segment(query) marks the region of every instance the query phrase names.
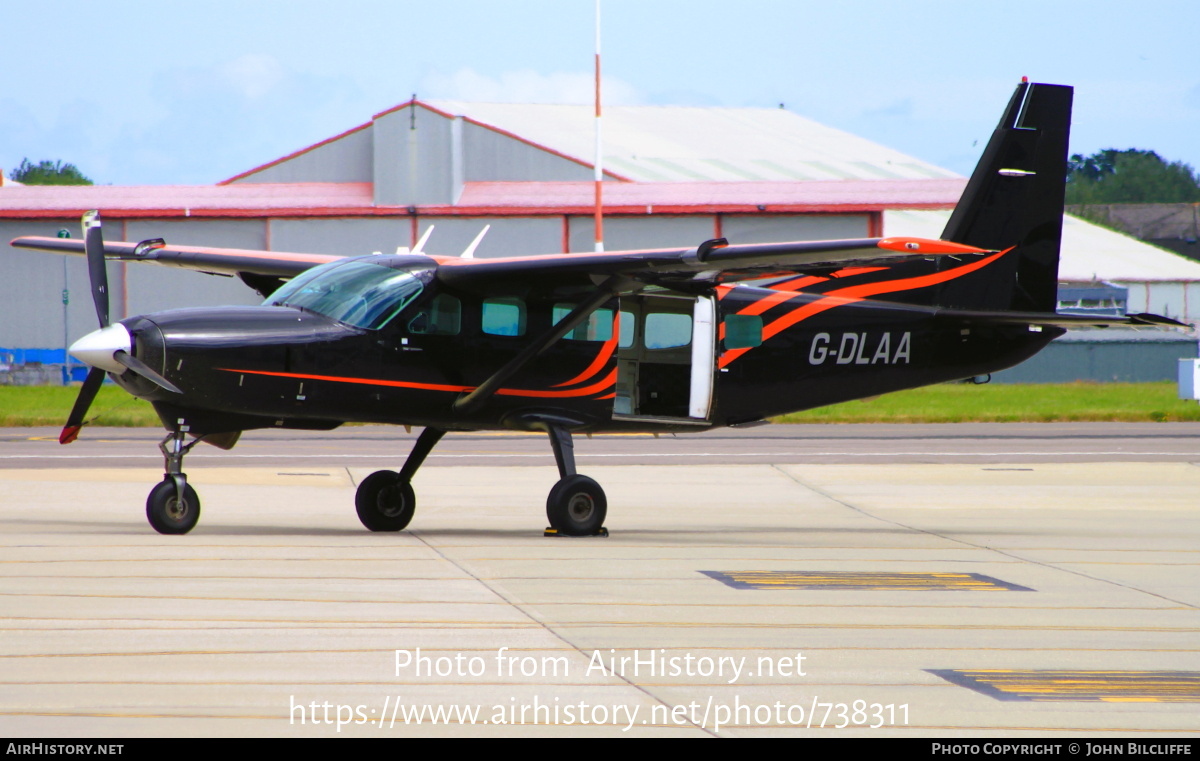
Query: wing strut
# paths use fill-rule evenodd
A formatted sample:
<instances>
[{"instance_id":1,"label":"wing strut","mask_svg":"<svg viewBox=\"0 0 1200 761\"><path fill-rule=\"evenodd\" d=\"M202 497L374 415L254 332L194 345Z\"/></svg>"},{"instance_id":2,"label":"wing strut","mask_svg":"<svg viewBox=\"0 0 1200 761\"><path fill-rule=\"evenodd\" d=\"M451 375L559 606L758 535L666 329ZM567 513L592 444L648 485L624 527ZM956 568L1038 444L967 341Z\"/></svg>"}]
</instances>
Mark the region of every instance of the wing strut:
<instances>
[{"instance_id":1,"label":"wing strut","mask_svg":"<svg viewBox=\"0 0 1200 761\"><path fill-rule=\"evenodd\" d=\"M594 295L574 308L563 320L553 326L550 330L528 345L523 350L470 393L456 400L453 406L455 412L468 414L477 410L501 388L502 384L581 324L594 312L616 295L621 278L612 276L600 285Z\"/></svg>"}]
</instances>

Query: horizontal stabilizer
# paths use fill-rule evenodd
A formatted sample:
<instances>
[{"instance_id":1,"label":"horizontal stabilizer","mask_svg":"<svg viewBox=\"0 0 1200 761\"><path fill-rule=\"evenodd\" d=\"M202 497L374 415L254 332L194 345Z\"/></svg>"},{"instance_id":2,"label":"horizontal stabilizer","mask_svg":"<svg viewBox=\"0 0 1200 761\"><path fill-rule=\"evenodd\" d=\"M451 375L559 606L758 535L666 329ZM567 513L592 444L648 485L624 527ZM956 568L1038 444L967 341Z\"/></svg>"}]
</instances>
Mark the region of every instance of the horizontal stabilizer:
<instances>
[{"instance_id":1,"label":"horizontal stabilizer","mask_svg":"<svg viewBox=\"0 0 1200 761\"><path fill-rule=\"evenodd\" d=\"M1139 326L1175 327L1189 328L1193 326L1167 317L1147 313L1119 316L1061 313L997 311L979 311L952 309L941 309L936 313L940 316L996 324L1023 324L1072 328L1084 327Z\"/></svg>"}]
</instances>

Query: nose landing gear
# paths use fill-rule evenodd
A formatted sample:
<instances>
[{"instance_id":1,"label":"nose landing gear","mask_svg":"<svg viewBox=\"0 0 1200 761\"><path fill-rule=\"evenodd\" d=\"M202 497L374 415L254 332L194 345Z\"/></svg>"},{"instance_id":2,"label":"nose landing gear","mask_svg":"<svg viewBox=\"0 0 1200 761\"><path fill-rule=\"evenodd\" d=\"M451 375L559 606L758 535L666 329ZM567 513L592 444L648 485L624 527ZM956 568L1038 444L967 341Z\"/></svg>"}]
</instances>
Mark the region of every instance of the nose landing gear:
<instances>
[{"instance_id":1,"label":"nose landing gear","mask_svg":"<svg viewBox=\"0 0 1200 761\"><path fill-rule=\"evenodd\" d=\"M198 438L184 445L185 431L175 431L170 433L160 442L159 447L164 456L164 479L151 490L146 503L146 515L151 526L161 534L186 534L197 524L200 514L200 502L196 491L187 483L186 474L182 472L183 457L202 439Z\"/></svg>"}]
</instances>

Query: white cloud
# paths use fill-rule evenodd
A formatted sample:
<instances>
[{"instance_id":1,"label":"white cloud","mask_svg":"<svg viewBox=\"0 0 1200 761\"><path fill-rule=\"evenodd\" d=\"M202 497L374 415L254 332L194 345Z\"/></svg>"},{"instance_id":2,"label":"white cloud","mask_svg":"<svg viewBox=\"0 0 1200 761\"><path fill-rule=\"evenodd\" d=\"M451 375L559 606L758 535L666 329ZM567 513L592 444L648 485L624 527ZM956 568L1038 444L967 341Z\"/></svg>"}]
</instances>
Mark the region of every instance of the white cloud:
<instances>
[{"instance_id":1,"label":"white cloud","mask_svg":"<svg viewBox=\"0 0 1200 761\"><path fill-rule=\"evenodd\" d=\"M1188 90L1184 98L1185 104L1193 108L1200 108L1200 85L1197 85Z\"/></svg>"},{"instance_id":2,"label":"white cloud","mask_svg":"<svg viewBox=\"0 0 1200 761\"><path fill-rule=\"evenodd\" d=\"M274 56L258 53L243 55L220 67L220 73L228 83L249 100L257 100L267 94L285 79L286 72L281 63Z\"/></svg>"},{"instance_id":3,"label":"white cloud","mask_svg":"<svg viewBox=\"0 0 1200 761\"><path fill-rule=\"evenodd\" d=\"M58 102L42 116L12 97L0 98L0 168L8 172L27 156L31 161L56 160L73 163L98 184L205 184L224 179L345 130L369 118L374 106L350 77L292 71L269 55L248 54L206 66L178 66L154 70L144 91L124 93L123 108L108 103L77 99Z\"/></svg>"},{"instance_id":4,"label":"white cloud","mask_svg":"<svg viewBox=\"0 0 1200 761\"><path fill-rule=\"evenodd\" d=\"M452 74L433 73L423 79L420 86L419 97L484 102L577 104L591 104L594 100L594 74L581 72L559 72L544 74L529 70L503 72L496 77L485 76L465 67ZM644 100L635 87L619 79L603 75L602 82L602 100L607 105L636 105Z\"/></svg>"}]
</instances>

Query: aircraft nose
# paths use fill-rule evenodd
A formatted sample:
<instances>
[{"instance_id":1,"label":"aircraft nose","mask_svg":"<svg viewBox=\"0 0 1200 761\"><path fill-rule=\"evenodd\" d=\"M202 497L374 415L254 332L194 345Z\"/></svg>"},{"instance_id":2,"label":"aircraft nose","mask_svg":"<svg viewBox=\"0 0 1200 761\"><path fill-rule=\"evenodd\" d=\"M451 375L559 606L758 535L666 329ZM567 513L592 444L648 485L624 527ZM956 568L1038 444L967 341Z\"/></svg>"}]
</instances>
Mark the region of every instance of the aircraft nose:
<instances>
[{"instance_id":1,"label":"aircraft nose","mask_svg":"<svg viewBox=\"0 0 1200 761\"><path fill-rule=\"evenodd\" d=\"M132 347L132 338L127 328L120 323L114 323L106 327L95 331L84 336L71 345L69 353L90 366L121 375L127 369L113 357L118 350L130 354Z\"/></svg>"}]
</instances>

